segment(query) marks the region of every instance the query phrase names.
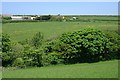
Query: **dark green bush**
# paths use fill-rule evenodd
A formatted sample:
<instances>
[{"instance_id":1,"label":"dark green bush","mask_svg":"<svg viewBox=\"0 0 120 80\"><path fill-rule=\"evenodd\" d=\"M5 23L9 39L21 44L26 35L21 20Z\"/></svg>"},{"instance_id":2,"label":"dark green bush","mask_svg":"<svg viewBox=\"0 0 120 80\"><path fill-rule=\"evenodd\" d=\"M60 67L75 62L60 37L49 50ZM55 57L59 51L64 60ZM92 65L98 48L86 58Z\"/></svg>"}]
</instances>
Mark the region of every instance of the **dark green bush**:
<instances>
[{"instance_id":1,"label":"dark green bush","mask_svg":"<svg viewBox=\"0 0 120 80\"><path fill-rule=\"evenodd\" d=\"M52 52L47 54L43 53L45 54L41 57L43 58L42 61L43 66L50 65L51 64L55 64L53 65L58 64L59 64L63 62L64 61L60 58L60 54L55 52Z\"/></svg>"},{"instance_id":2,"label":"dark green bush","mask_svg":"<svg viewBox=\"0 0 120 80\"><path fill-rule=\"evenodd\" d=\"M118 33L114 31L106 31L105 33L109 39L113 44L111 51L111 55L108 56L112 59L118 59L120 55L120 37L119 33Z\"/></svg>"},{"instance_id":3,"label":"dark green bush","mask_svg":"<svg viewBox=\"0 0 120 80\"><path fill-rule=\"evenodd\" d=\"M29 47L30 46L25 46L23 59L25 63L26 66L40 66L38 67L42 66L42 62L41 64L42 58L42 50L41 49L37 49Z\"/></svg>"},{"instance_id":4,"label":"dark green bush","mask_svg":"<svg viewBox=\"0 0 120 80\"><path fill-rule=\"evenodd\" d=\"M11 49L11 43L10 36L6 34L2 34L2 52L6 52L6 53L10 51Z\"/></svg>"},{"instance_id":5,"label":"dark green bush","mask_svg":"<svg viewBox=\"0 0 120 80\"><path fill-rule=\"evenodd\" d=\"M11 42L10 49L10 51L4 52L3 52L0 54L2 59L2 63L3 61L2 65L5 66L11 66L14 60L17 58L21 57L22 59L23 55L23 50L24 50L23 46L17 43L15 43Z\"/></svg>"},{"instance_id":6,"label":"dark green bush","mask_svg":"<svg viewBox=\"0 0 120 80\"><path fill-rule=\"evenodd\" d=\"M110 53L112 48L114 45L110 40L102 31L94 29L84 29L84 30L72 32L73 33L68 33L62 34L62 36L60 38L61 42L65 43L64 44L62 51L63 54L67 54L67 56L65 57L67 61L67 62L71 62L71 60L76 62L76 60L80 62L93 62L100 61L103 56L104 54L104 56L107 55L111 55L111 53Z\"/></svg>"},{"instance_id":7,"label":"dark green bush","mask_svg":"<svg viewBox=\"0 0 120 80\"><path fill-rule=\"evenodd\" d=\"M2 66L6 66L4 67L8 66L11 66L13 61L13 53L9 52L10 53L3 52L1 54L0 52L0 56L2 59Z\"/></svg>"},{"instance_id":8,"label":"dark green bush","mask_svg":"<svg viewBox=\"0 0 120 80\"><path fill-rule=\"evenodd\" d=\"M9 17L2 17L2 20L11 20L13 18Z\"/></svg>"},{"instance_id":9,"label":"dark green bush","mask_svg":"<svg viewBox=\"0 0 120 80\"><path fill-rule=\"evenodd\" d=\"M57 53L53 52L51 53L50 53L46 56L49 58L47 58L50 64L56 64L61 63L62 60L60 59L59 58L60 55Z\"/></svg>"},{"instance_id":10,"label":"dark green bush","mask_svg":"<svg viewBox=\"0 0 120 80\"><path fill-rule=\"evenodd\" d=\"M66 59L66 60L70 58L72 58L76 55L76 51L75 48L72 47L68 44L66 44L57 39L58 40L55 40L48 42L46 46L44 48L44 52L48 54L55 52L57 53L55 54L58 54L60 59Z\"/></svg>"},{"instance_id":11,"label":"dark green bush","mask_svg":"<svg viewBox=\"0 0 120 80\"><path fill-rule=\"evenodd\" d=\"M21 58L16 58L13 63L12 66L18 67L22 68L24 65L24 60Z\"/></svg>"},{"instance_id":12,"label":"dark green bush","mask_svg":"<svg viewBox=\"0 0 120 80\"><path fill-rule=\"evenodd\" d=\"M120 36L117 32L113 31L105 31L106 36L110 39L110 41L116 44L120 45Z\"/></svg>"},{"instance_id":13,"label":"dark green bush","mask_svg":"<svg viewBox=\"0 0 120 80\"><path fill-rule=\"evenodd\" d=\"M35 20L43 21L42 20L44 21L45 19L45 21L50 20L51 16L52 15L42 15L44 16L36 17Z\"/></svg>"},{"instance_id":14,"label":"dark green bush","mask_svg":"<svg viewBox=\"0 0 120 80\"><path fill-rule=\"evenodd\" d=\"M64 63L68 63L85 62L94 62L102 60L106 60L117 59L120 51L119 46L120 46L119 43L120 42L119 35L117 33L111 34L113 33L109 34L111 33L108 34L108 30L107 32L103 32L99 30L93 29L83 29L85 30L77 31L69 33L62 34L62 37L61 35L60 39L53 40L48 42L47 43L44 48L44 52L50 54L48 53L54 52L58 53L61 57L59 58L64 59Z\"/></svg>"},{"instance_id":15,"label":"dark green bush","mask_svg":"<svg viewBox=\"0 0 120 80\"><path fill-rule=\"evenodd\" d=\"M41 16L41 20L50 20L51 16L52 15L44 15L46 16Z\"/></svg>"},{"instance_id":16,"label":"dark green bush","mask_svg":"<svg viewBox=\"0 0 120 80\"><path fill-rule=\"evenodd\" d=\"M13 57L12 59L13 53L11 51L11 43L10 36L9 36L6 34L2 34L2 53L0 53L0 55L2 59L2 65L5 66L11 65L12 61Z\"/></svg>"},{"instance_id":17,"label":"dark green bush","mask_svg":"<svg viewBox=\"0 0 120 80\"><path fill-rule=\"evenodd\" d=\"M60 46L58 44L60 43L59 40L56 39L51 41L46 42L46 44L44 44L44 52L47 53L54 52L56 50L54 49Z\"/></svg>"}]
</instances>

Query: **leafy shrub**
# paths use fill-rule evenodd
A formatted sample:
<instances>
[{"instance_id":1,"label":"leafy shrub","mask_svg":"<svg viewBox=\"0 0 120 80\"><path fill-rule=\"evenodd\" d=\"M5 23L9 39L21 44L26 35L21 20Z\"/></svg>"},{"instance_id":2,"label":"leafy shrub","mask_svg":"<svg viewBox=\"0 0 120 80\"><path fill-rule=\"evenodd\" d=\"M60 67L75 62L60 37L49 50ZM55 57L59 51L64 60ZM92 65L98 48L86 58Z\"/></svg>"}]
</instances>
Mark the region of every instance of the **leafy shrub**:
<instances>
[{"instance_id":1,"label":"leafy shrub","mask_svg":"<svg viewBox=\"0 0 120 80\"><path fill-rule=\"evenodd\" d=\"M120 45L120 36L117 32L113 31L105 31L105 33L110 40L112 42L116 44Z\"/></svg>"},{"instance_id":2,"label":"leafy shrub","mask_svg":"<svg viewBox=\"0 0 120 80\"><path fill-rule=\"evenodd\" d=\"M84 30L72 32L73 33L68 33L62 34L62 36L60 38L61 42L65 43L64 44L63 48L65 49L62 50L63 54L67 54L67 56L65 57L68 61L66 62L71 62L71 59L73 62L73 59L76 63L76 60L80 62L92 62L99 61L102 56L105 55L110 54L110 50L111 50L113 44L106 36L102 31L93 29L84 29Z\"/></svg>"},{"instance_id":3,"label":"leafy shrub","mask_svg":"<svg viewBox=\"0 0 120 80\"><path fill-rule=\"evenodd\" d=\"M77 50L75 48L68 44L61 42L57 45L56 46L55 48L54 46L54 50L57 52L59 52L61 60L62 59L64 59L64 63L75 63L78 59L76 58L80 56L77 54Z\"/></svg>"},{"instance_id":4,"label":"leafy shrub","mask_svg":"<svg viewBox=\"0 0 120 80\"><path fill-rule=\"evenodd\" d=\"M11 49L11 43L10 36L6 34L2 34L2 52L9 52Z\"/></svg>"},{"instance_id":5,"label":"leafy shrub","mask_svg":"<svg viewBox=\"0 0 120 80\"><path fill-rule=\"evenodd\" d=\"M58 39L56 40L54 40L47 43L47 45L45 45L44 50L45 53L49 54L55 52L58 54L59 54L59 58L62 59L66 59L65 61L67 61L67 59L71 58L73 58L76 54L75 55L76 51L75 48L72 47L68 44L66 44L62 42ZM71 62L72 64L72 61Z\"/></svg>"},{"instance_id":6,"label":"leafy shrub","mask_svg":"<svg viewBox=\"0 0 120 80\"><path fill-rule=\"evenodd\" d=\"M0 53L0 57L2 58L2 64L3 66L7 66L12 64L13 54L11 51L11 43L10 36L9 36L6 34L2 34L2 53Z\"/></svg>"},{"instance_id":7,"label":"leafy shrub","mask_svg":"<svg viewBox=\"0 0 120 80\"><path fill-rule=\"evenodd\" d=\"M2 66L7 66L12 64L12 59L10 55L10 53L8 53L2 52L1 54L0 52L0 56L2 59Z\"/></svg>"},{"instance_id":8,"label":"leafy shrub","mask_svg":"<svg viewBox=\"0 0 120 80\"><path fill-rule=\"evenodd\" d=\"M14 53L13 57L16 58L23 57L23 53L24 49L23 45L20 44L16 42L12 42L11 47L11 52Z\"/></svg>"},{"instance_id":9,"label":"leafy shrub","mask_svg":"<svg viewBox=\"0 0 120 80\"><path fill-rule=\"evenodd\" d=\"M31 41L31 44L36 48L40 47L41 44L42 46L43 36L41 33L42 32L37 32L39 33L36 33L33 37Z\"/></svg>"},{"instance_id":10,"label":"leafy shrub","mask_svg":"<svg viewBox=\"0 0 120 80\"><path fill-rule=\"evenodd\" d=\"M113 44L111 51L111 55L108 56L112 59L116 59L117 58L118 60L120 53L120 36L117 32L113 31L109 31L105 32L105 33L109 39Z\"/></svg>"},{"instance_id":11,"label":"leafy shrub","mask_svg":"<svg viewBox=\"0 0 120 80\"><path fill-rule=\"evenodd\" d=\"M25 67L24 62L25 61L21 58L16 58L13 63L13 66L22 68Z\"/></svg>"},{"instance_id":12,"label":"leafy shrub","mask_svg":"<svg viewBox=\"0 0 120 80\"><path fill-rule=\"evenodd\" d=\"M59 53L54 52L50 52L52 53L44 54L42 57L42 62L43 66L50 65L51 64L55 64L53 65L58 64L59 64L63 62L63 61L60 57Z\"/></svg>"},{"instance_id":13,"label":"leafy shrub","mask_svg":"<svg viewBox=\"0 0 120 80\"><path fill-rule=\"evenodd\" d=\"M61 56L57 53L54 52L50 53L46 56L48 56L48 60L50 63L51 64L57 64L61 62L63 60L59 59L59 56Z\"/></svg>"},{"instance_id":14,"label":"leafy shrub","mask_svg":"<svg viewBox=\"0 0 120 80\"><path fill-rule=\"evenodd\" d=\"M38 67L42 66L42 62L41 64L42 58L42 51L40 49L36 49L26 46L25 49L23 58L26 66L40 66Z\"/></svg>"},{"instance_id":15,"label":"leafy shrub","mask_svg":"<svg viewBox=\"0 0 120 80\"><path fill-rule=\"evenodd\" d=\"M0 52L0 56L2 59L2 66L6 67L7 66L12 66L13 61L17 58L18 58L18 55L16 53L12 52L9 52L5 53L7 52L2 52L1 54Z\"/></svg>"},{"instance_id":16,"label":"leafy shrub","mask_svg":"<svg viewBox=\"0 0 120 80\"><path fill-rule=\"evenodd\" d=\"M50 53L56 50L54 49L57 48L59 43L60 43L59 40L55 40L57 39L50 41L46 42L46 44L44 44L44 48L43 46L44 50L45 53Z\"/></svg>"}]
</instances>

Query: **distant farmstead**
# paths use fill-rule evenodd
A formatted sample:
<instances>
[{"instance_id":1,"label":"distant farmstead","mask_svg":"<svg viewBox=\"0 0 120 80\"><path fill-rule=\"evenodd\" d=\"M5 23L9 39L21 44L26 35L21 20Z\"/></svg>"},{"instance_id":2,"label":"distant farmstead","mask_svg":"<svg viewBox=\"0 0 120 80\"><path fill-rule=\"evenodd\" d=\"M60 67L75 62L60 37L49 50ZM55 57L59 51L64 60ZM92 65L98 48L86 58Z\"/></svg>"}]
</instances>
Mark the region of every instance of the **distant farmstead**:
<instances>
[{"instance_id":1,"label":"distant farmstead","mask_svg":"<svg viewBox=\"0 0 120 80\"><path fill-rule=\"evenodd\" d=\"M23 17L21 16L11 16L12 20L23 20Z\"/></svg>"},{"instance_id":2,"label":"distant farmstead","mask_svg":"<svg viewBox=\"0 0 120 80\"><path fill-rule=\"evenodd\" d=\"M14 20L33 20L37 17L25 16L11 16L11 19Z\"/></svg>"}]
</instances>

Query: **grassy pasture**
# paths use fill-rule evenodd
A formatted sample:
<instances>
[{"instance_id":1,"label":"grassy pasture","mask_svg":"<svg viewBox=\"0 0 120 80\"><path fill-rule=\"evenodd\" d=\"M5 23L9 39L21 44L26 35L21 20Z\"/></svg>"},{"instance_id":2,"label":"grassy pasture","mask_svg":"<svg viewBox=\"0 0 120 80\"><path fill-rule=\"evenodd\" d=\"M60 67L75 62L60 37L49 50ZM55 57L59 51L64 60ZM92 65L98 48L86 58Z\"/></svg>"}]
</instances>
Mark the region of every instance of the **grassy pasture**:
<instances>
[{"instance_id":1,"label":"grassy pasture","mask_svg":"<svg viewBox=\"0 0 120 80\"><path fill-rule=\"evenodd\" d=\"M30 38L34 34L39 31L43 33L44 34L44 38L47 39L53 38L58 36L65 32L68 32L83 29L81 28L86 28L91 27L103 30L112 30L117 31L118 29L117 22L113 21L114 22L110 21L112 22L108 21L110 22L105 21L105 22L103 21L99 21L101 22L32 22L16 23L11 23L3 24L2 31L4 33L6 33L10 35L12 39L12 40L16 40L19 41L23 40L27 38Z\"/></svg>"},{"instance_id":2,"label":"grassy pasture","mask_svg":"<svg viewBox=\"0 0 120 80\"><path fill-rule=\"evenodd\" d=\"M76 31L81 29L90 27L98 29L107 31L105 30L114 31L118 31L118 22L116 21L111 21L113 20L117 20L117 17L105 17L97 16L99 17L90 16L92 17L86 16L81 16L80 18L84 20L84 19L88 19L107 20L112 20L110 21L100 21L86 22L82 21L72 22L30 22L12 23L7 23L2 25L2 32L5 33L9 34L13 42L14 41L20 41L30 38L37 32L39 32L39 31L43 33L45 39L50 39L61 35L62 33L67 32ZM30 68L14 70L7 70L5 69L2 74L3 78L117 78L118 76L118 61L116 60L111 61L101 62L88 64L88 63L79 64L67 65L59 65L43 67L37 68L39 67L34 68Z\"/></svg>"},{"instance_id":3,"label":"grassy pasture","mask_svg":"<svg viewBox=\"0 0 120 80\"><path fill-rule=\"evenodd\" d=\"M66 65L61 65L51 66L36 68L38 67L34 68L21 69L15 70L9 70L3 71L3 78L117 78L118 76L118 60L112 60L114 61L109 61L94 63L89 64L87 63L80 64Z\"/></svg>"},{"instance_id":4,"label":"grassy pasture","mask_svg":"<svg viewBox=\"0 0 120 80\"><path fill-rule=\"evenodd\" d=\"M89 16L75 16L77 17L81 20L87 20L85 19L94 20L107 20L105 21L110 20L108 21L118 20L117 16L104 16L106 15L102 16L97 16L93 15L91 16L87 15Z\"/></svg>"}]
</instances>

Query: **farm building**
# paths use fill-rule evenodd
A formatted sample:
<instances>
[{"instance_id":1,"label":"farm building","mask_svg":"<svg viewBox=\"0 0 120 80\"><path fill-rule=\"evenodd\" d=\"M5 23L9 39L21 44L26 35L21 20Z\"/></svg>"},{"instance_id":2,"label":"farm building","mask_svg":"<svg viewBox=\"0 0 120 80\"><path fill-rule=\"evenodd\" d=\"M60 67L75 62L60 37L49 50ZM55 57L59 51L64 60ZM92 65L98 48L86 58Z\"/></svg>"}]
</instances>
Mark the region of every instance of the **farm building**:
<instances>
[{"instance_id":1,"label":"farm building","mask_svg":"<svg viewBox=\"0 0 120 80\"><path fill-rule=\"evenodd\" d=\"M75 20L78 18L75 17L71 17Z\"/></svg>"},{"instance_id":2,"label":"farm building","mask_svg":"<svg viewBox=\"0 0 120 80\"><path fill-rule=\"evenodd\" d=\"M33 20L37 17L31 17L31 20Z\"/></svg>"},{"instance_id":3,"label":"farm building","mask_svg":"<svg viewBox=\"0 0 120 80\"><path fill-rule=\"evenodd\" d=\"M11 16L12 20L23 20L23 17L21 16Z\"/></svg>"},{"instance_id":4,"label":"farm building","mask_svg":"<svg viewBox=\"0 0 120 80\"><path fill-rule=\"evenodd\" d=\"M76 20L77 18L78 17L74 17L70 18L70 21Z\"/></svg>"},{"instance_id":5,"label":"farm building","mask_svg":"<svg viewBox=\"0 0 120 80\"><path fill-rule=\"evenodd\" d=\"M37 17L26 16L11 16L12 20L33 20Z\"/></svg>"}]
</instances>

